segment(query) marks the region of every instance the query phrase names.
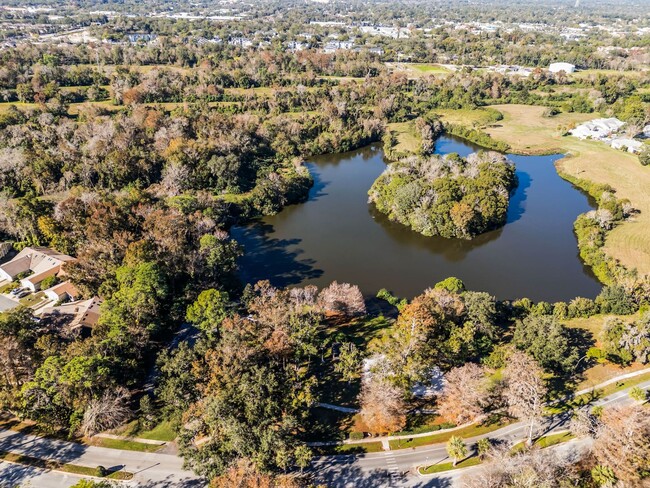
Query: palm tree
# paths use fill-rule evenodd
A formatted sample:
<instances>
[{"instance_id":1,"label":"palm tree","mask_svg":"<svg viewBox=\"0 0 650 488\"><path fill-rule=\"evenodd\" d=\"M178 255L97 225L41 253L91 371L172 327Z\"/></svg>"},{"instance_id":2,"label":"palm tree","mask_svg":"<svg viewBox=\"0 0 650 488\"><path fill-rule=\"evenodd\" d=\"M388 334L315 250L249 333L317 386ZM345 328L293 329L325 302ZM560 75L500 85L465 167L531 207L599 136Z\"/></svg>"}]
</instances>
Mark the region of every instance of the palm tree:
<instances>
[{"instance_id":1,"label":"palm tree","mask_svg":"<svg viewBox=\"0 0 650 488\"><path fill-rule=\"evenodd\" d=\"M458 461L466 457L468 451L466 446L462 438L457 436L452 436L449 440L446 446L447 453L453 460L453 466L455 467Z\"/></svg>"}]
</instances>

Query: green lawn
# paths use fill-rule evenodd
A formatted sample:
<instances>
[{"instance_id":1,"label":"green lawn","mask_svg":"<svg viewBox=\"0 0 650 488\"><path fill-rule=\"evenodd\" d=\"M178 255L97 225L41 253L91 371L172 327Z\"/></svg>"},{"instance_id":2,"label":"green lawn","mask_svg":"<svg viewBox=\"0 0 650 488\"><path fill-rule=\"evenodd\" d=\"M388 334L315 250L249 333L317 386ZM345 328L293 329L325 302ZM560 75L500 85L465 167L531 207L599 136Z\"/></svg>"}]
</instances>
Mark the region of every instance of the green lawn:
<instances>
[{"instance_id":1,"label":"green lawn","mask_svg":"<svg viewBox=\"0 0 650 488\"><path fill-rule=\"evenodd\" d=\"M162 447L161 445L149 444L126 440L97 437L92 439L92 445L108 448L124 450L128 450L142 452L154 452L158 450Z\"/></svg>"},{"instance_id":2,"label":"green lawn","mask_svg":"<svg viewBox=\"0 0 650 488\"><path fill-rule=\"evenodd\" d=\"M405 65L414 70L418 71L422 73L433 74L443 74L450 73L450 70L442 66L436 64L424 63L409 63Z\"/></svg>"},{"instance_id":3,"label":"green lawn","mask_svg":"<svg viewBox=\"0 0 650 488\"><path fill-rule=\"evenodd\" d=\"M330 446L325 446L314 448L314 451L318 454L323 455L346 454L357 454L383 452L382 442L367 442L369 443L357 444L345 444Z\"/></svg>"},{"instance_id":4,"label":"green lawn","mask_svg":"<svg viewBox=\"0 0 650 488\"><path fill-rule=\"evenodd\" d=\"M481 459L477 456L472 456L474 457L467 458L459 462L454 467L452 462L440 463L436 464L423 468L418 468L418 472L423 475L443 472L458 469L474 466L481 464Z\"/></svg>"},{"instance_id":5,"label":"green lawn","mask_svg":"<svg viewBox=\"0 0 650 488\"><path fill-rule=\"evenodd\" d=\"M553 446L570 440L575 438L575 436L569 432L565 432L561 433L556 433L541 437L534 442L534 446L541 448L545 448ZM517 453L525 450L526 446L524 441L514 445L511 451L513 453Z\"/></svg>"},{"instance_id":6,"label":"green lawn","mask_svg":"<svg viewBox=\"0 0 650 488\"><path fill-rule=\"evenodd\" d=\"M25 455L4 451L0 451L0 459L5 461L34 467L42 469L53 470L76 474L84 476L97 476L97 467L90 467L71 464L65 464L50 460L46 460ZM116 470L108 473L105 477L109 479L118 480L129 480L133 478L133 474L129 472Z\"/></svg>"},{"instance_id":7,"label":"green lawn","mask_svg":"<svg viewBox=\"0 0 650 488\"><path fill-rule=\"evenodd\" d=\"M169 421L162 421L152 429L147 431L143 431L139 429L139 424L137 420L134 420L122 428L110 432L121 436L168 442L173 441L176 437L173 424Z\"/></svg>"},{"instance_id":8,"label":"green lawn","mask_svg":"<svg viewBox=\"0 0 650 488\"><path fill-rule=\"evenodd\" d=\"M546 408L547 414L554 414L572 410L591 403L596 400L637 385L643 382L650 380L650 372L622 381L616 382L594 391L583 394L571 399Z\"/></svg>"},{"instance_id":9,"label":"green lawn","mask_svg":"<svg viewBox=\"0 0 650 488\"><path fill-rule=\"evenodd\" d=\"M422 446L447 442L453 436L459 436L463 438L469 438L480 435L486 434L504 427L512 422L502 421L487 425L471 425L467 427L453 431L412 438L403 440L393 440L389 442L391 450L404 449Z\"/></svg>"},{"instance_id":10,"label":"green lawn","mask_svg":"<svg viewBox=\"0 0 650 488\"><path fill-rule=\"evenodd\" d=\"M31 294L19 300L20 304L26 307L30 307L35 305L41 302L46 301L46 297L44 292L41 291L36 293Z\"/></svg>"}]
</instances>

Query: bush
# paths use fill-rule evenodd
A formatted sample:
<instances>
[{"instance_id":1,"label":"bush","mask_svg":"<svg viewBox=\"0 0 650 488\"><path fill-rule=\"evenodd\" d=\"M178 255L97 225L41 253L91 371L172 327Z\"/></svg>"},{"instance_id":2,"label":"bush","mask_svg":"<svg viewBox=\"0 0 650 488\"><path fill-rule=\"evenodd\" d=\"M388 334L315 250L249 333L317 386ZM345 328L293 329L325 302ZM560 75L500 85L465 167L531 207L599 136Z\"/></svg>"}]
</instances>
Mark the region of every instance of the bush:
<instances>
[{"instance_id":1,"label":"bush","mask_svg":"<svg viewBox=\"0 0 650 488\"><path fill-rule=\"evenodd\" d=\"M569 303L568 308L568 318L588 318L598 313L598 307L594 301L590 299L581 297L576 297Z\"/></svg>"},{"instance_id":2,"label":"bush","mask_svg":"<svg viewBox=\"0 0 650 488\"><path fill-rule=\"evenodd\" d=\"M40 287L42 290L46 290L56 285L59 281L57 277L55 276L51 276L47 277L41 281Z\"/></svg>"},{"instance_id":3,"label":"bush","mask_svg":"<svg viewBox=\"0 0 650 488\"><path fill-rule=\"evenodd\" d=\"M455 277L449 277L437 283L434 287L436 289L444 289L453 293L460 293L466 290L465 285L463 281Z\"/></svg>"},{"instance_id":4,"label":"bush","mask_svg":"<svg viewBox=\"0 0 650 488\"><path fill-rule=\"evenodd\" d=\"M626 315L636 312L637 307L632 297L628 296L623 287L617 285L605 286L595 301L599 308L601 313L607 314Z\"/></svg>"},{"instance_id":5,"label":"bush","mask_svg":"<svg viewBox=\"0 0 650 488\"><path fill-rule=\"evenodd\" d=\"M100 477L104 477L107 475L107 471L105 467L100 465L96 467L95 472L95 476Z\"/></svg>"},{"instance_id":6,"label":"bush","mask_svg":"<svg viewBox=\"0 0 650 488\"><path fill-rule=\"evenodd\" d=\"M648 393L646 391L639 387L633 387L629 392L629 394L630 398L636 401L644 401L648 398Z\"/></svg>"},{"instance_id":7,"label":"bush","mask_svg":"<svg viewBox=\"0 0 650 488\"><path fill-rule=\"evenodd\" d=\"M650 145L646 144L643 148L639 153L638 158L639 158L639 162L644 166L646 166L650 165Z\"/></svg>"},{"instance_id":8,"label":"bush","mask_svg":"<svg viewBox=\"0 0 650 488\"><path fill-rule=\"evenodd\" d=\"M409 302L405 299L400 299L391 294L389 291L383 288L377 293L376 297L387 302L391 305L395 307L400 310Z\"/></svg>"},{"instance_id":9,"label":"bush","mask_svg":"<svg viewBox=\"0 0 650 488\"><path fill-rule=\"evenodd\" d=\"M351 432L349 435L349 440L362 440L364 437L364 433L362 432Z\"/></svg>"}]
</instances>

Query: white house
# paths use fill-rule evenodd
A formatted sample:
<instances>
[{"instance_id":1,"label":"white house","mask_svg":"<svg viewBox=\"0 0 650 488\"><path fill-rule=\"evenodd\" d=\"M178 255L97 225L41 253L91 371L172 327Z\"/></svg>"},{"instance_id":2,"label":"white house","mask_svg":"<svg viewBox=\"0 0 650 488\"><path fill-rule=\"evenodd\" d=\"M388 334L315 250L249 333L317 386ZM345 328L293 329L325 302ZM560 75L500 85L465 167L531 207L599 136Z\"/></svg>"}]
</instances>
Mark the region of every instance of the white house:
<instances>
[{"instance_id":1,"label":"white house","mask_svg":"<svg viewBox=\"0 0 650 488\"><path fill-rule=\"evenodd\" d=\"M326 53L333 53L339 50L349 50L353 48L355 42L347 41L330 41L323 46L323 51Z\"/></svg>"},{"instance_id":2,"label":"white house","mask_svg":"<svg viewBox=\"0 0 650 488\"><path fill-rule=\"evenodd\" d=\"M609 137L623 127L625 123L615 118L603 118L593 120L580 125L570 131L570 134L581 139L587 139L602 140Z\"/></svg>"},{"instance_id":3,"label":"white house","mask_svg":"<svg viewBox=\"0 0 650 488\"><path fill-rule=\"evenodd\" d=\"M641 151L644 145L643 142L636 140L628 138L618 138L611 141L611 147L618 150L624 149L631 153L637 153Z\"/></svg>"},{"instance_id":4,"label":"white house","mask_svg":"<svg viewBox=\"0 0 650 488\"><path fill-rule=\"evenodd\" d=\"M31 273L26 277L20 280L21 286L28 288L32 291L36 291L40 288L40 284L45 278L56 275L60 272L63 265L67 262L75 261L75 258L60 253L52 249L41 247L26 247L10 261L0 266L0 279L4 279L12 281L20 274Z\"/></svg>"},{"instance_id":5,"label":"white house","mask_svg":"<svg viewBox=\"0 0 650 488\"><path fill-rule=\"evenodd\" d=\"M563 71L568 74L575 72L576 67L573 64L562 62L551 63L548 69L552 73L558 73Z\"/></svg>"},{"instance_id":6,"label":"white house","mask_svg":"<svg viewBox=\"0 0 650 488\"><path fill-rule=\"evenodd\" d=\"M44 291L45 295L52 301L57 302L60 300L65 300L69 299L74 301L79 295L79 293L75 286L69 281L64 281Z\"/></svg>"}]
</instances>

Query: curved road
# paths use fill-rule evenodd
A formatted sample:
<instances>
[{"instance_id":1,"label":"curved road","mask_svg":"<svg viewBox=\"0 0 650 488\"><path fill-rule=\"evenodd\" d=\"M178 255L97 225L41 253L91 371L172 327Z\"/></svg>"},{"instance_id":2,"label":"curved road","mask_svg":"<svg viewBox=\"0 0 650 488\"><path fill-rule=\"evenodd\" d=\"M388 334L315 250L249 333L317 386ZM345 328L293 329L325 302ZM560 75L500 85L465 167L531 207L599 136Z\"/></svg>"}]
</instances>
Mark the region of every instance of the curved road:
<instances>
[{"instance_id":1,"label":"curved road","mask_svg":"<svg viewBox=\"0 0 650 488\"><path fill-rule=\"evenodd\" d=\"M335 488L348 488L415 486L419 487L432 486L454 486L449 480L457 477L450 474L440 476L436 478L418 476L415 470L418 466L427 465L450 461L444 443L408 449L360 455L343 455L322 457L315 460L312 464L314 473L320 482ZM501 429L482 435L464 439L471 448L479 439L487 437L505 442L511 445L527 437L527 424L515 423ZM544 418L537 431L537 436L568 429L571 417L571 412ZM597 405L608 406L633 404L629 396L629 388L592 403L585 407L590 409ZM650 386L650 380L635 386L648 390Z\"/></svg>"},{"instance_id":2,"label":"curved road","mask_svg":"<svg viewBox=\"0 0 650 488\"><path fill-rule=\"evenodd\" d=\"M82 445L73 442L39 437L9 430L0 430L0 450L27 455L38 458L93 467L101 465L107 468L116 468L134 473L134 479L122 485L152 488L185 488L205 486L206 482L183 468L181 458L171 454L147 453ZM422 465L449 461L444 444L438 444L410 449L360 455L348 455L321 457L312 462L312 469L318 480L329 487L373 488L378 487L452 487L460 475L457 471L433 477L419 477L413 468ZM0 461L0 487L23 485L47 488L68 488L80 480L78 476L7 463ZM515 423L496 431L464 440L471 446L481 438L487 437L513 443L526 437L526 424ZM546 418L539 431L543 434L565 430L570 419L570 413ZM604 398L585 407L623 405L632 403L627 389ZM566 444L566 448L572 448L589 440L581 440ZM636 386L645 389L650 388L650 380Z\"/></svg>"}]
</instances>

